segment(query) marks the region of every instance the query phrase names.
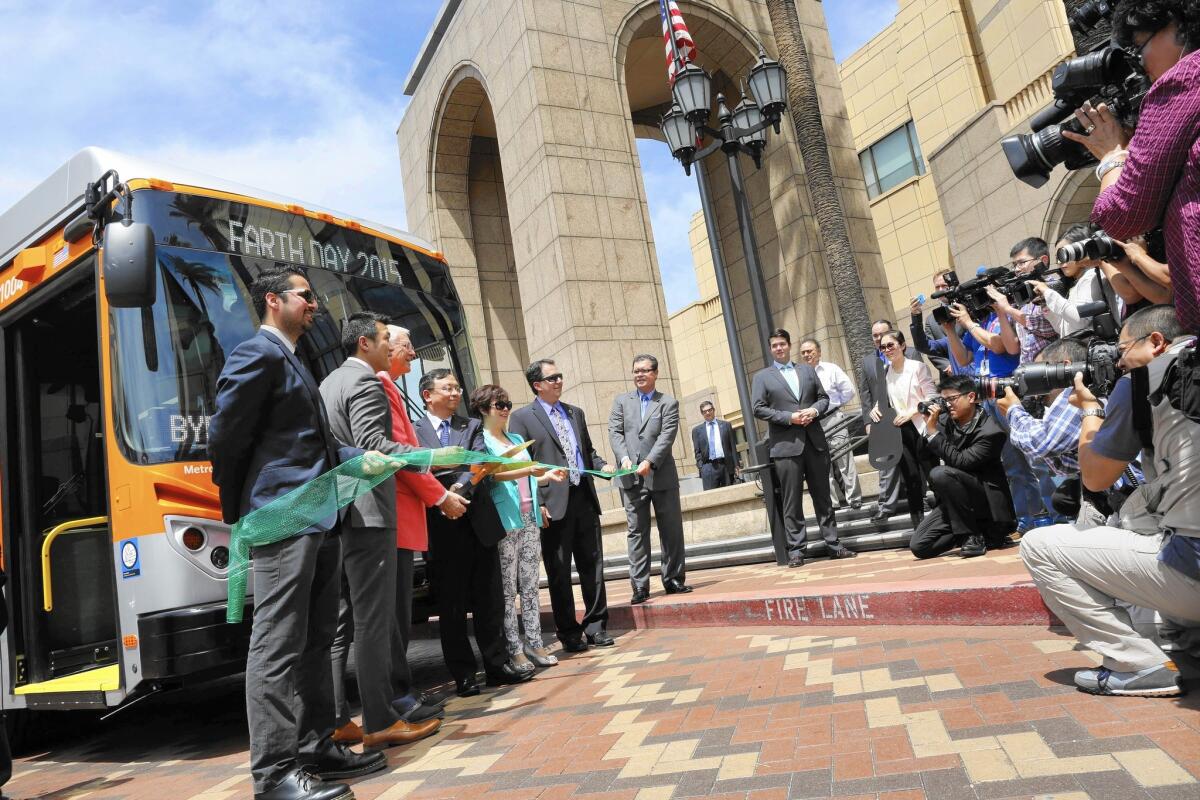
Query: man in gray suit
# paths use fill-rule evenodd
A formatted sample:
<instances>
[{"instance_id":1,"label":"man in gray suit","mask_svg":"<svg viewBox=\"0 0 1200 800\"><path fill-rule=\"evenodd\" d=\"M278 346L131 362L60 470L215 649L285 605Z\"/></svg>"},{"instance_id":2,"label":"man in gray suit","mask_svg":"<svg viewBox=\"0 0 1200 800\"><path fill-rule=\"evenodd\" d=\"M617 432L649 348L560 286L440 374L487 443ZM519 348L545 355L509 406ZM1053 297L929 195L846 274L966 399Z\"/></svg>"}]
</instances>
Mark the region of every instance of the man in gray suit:
<instances>
[{"instance_id":1,"label":"man in gray suit","mask_svg":"<svg viewBox=\"0 0 1200 800\"><path fill-rule=\"evenodd\" d=\"M662 581L667 594L692 592L692 588L685 584L684 545L678 474L671 450L679 428L678 400L655 389L659 363L653 355L643 354L635 357L632 368L636 391L619 395L614 400L609 420L609 436L621 469L629 469L636 463L636 473L618 479L628 521L628 552L633 593L631 604L643 603L649 598L650 563L650 514L653 507L662 548Z\"/></svg>"},{"instance_id":2,"label":"man in gray suit","mask_svg":"<svg viewBox=\"0 0 1200 800\"><path fill-rule=\"evenodd\" d=\"M350 529L343 541L343 578L338 630L333 649L335 693L341 705L335 739L350 742L359 737L346 735L349 719L344 696L345 653L352 639L355 649L358 683L363 709L364 746L378 748L416 741L434 733L442 722L434 713L419 722L404 722L390 704L396 694L391 682L392 644L396 596L396 492L394 480L386 480L351 504L348 522ZM388 454L408 453L418 448L393 441L388 399L376 373L387 369L389 360L389 334L384 316L371 312L359 312L350 316L343 327L341 344L348 359L321 382L320 389L334 436L355 446ZM441 505L458 513L463 500L447 493Z\"/></svg>"},{"instance_id":3,"label":"man in gray suit","mask_svg":"<svg viewBox=\"0 0 1200 800\"><path fill-rule=\"evenodd\" d=\"M769 342L774 364L754 375L752 386L753 414L768 422L770 454L779 484L790 568L804 565L806 531L804 519L802 486L806 482L812 499L819 527L831 558L848 558L857 555L839 543L830 492L829 477L830 466L829 449L822 427L817 421L828 408L829 400L815 371L808 364L792 364L790 335L784 328L771 332Z\"/></svg>"}]
</instances>

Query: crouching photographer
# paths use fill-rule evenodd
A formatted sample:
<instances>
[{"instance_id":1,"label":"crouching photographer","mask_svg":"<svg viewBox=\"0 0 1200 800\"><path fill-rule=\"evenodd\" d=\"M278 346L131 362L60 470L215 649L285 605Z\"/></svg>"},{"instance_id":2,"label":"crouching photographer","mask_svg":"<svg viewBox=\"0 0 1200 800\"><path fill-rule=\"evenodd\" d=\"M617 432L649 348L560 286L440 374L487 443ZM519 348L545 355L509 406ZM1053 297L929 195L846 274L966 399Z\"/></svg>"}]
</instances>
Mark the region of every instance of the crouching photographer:
<instances>
[{"instance_id":1,"label":"crouching photographer","mask_svg":"<svg viewBox=\"0 0 1200 800\"><path fill-rule=\"evenodd\" d=\"M941 395L919 405L919 409L925 418L924 447L930 457L942 461L929 474L936 505L917 526L910 543L910 549L917 558L931 558L960 545L963 558L983 555L989 547L1003 547L1016 524L1008 481L1000 458L1007 436L996 419L982 408L976 383L969 375L944 376L937 386Z\"/></svg>"},{"instance_id":2,"label":"crouching photographer","mask_svg":"<svg viewBox=\"0 0 1200 800\"><path fill-rule=\"evenodd\" d=\"M1200 627L1200 386L1194 337L1186 336L1172 306L1156 305L1132 314L1120 332L1121 366L1132 373L1118 380L1104 408L1078 375L1069 401L1083 412L1078 458L1084 487L1097 492L1114 483L1140 451L1147 481L1131 494L1109 525L1087 529L1065 524L1034 529L1021 540L1021 555L1046 604L1083 644L1103 656L1100 668L1077 671L1074 683L1085 692L1108 695L1167 696L1181 694L1178 670L1153 639L1139 632L1119 601L1157 611L1180 630Z\"/></svg>"}]
</instances>

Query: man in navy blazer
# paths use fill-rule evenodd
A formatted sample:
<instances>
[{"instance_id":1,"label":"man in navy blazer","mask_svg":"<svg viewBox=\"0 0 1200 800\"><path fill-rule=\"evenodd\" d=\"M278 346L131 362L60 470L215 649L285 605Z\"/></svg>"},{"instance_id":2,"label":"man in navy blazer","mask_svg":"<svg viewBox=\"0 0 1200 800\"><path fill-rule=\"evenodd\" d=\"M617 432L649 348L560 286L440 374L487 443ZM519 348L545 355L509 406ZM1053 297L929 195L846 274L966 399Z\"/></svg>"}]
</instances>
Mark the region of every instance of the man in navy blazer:
<instances>
[{"instance_id":1,"label":"man in navy blazer","mask_svg":"<svg viewBox=\"0 0 1200 800\"><path fill-rule=\"evenodd\" d=\"M581 473L583 469L615 471L594 449L582 409L562 402L563 376L553 360L541 359L530 364L526 371L526 379L536 396L533 403L512 413L509 422L510 430L535 443L527 450L534 461L572 469L567 480L551 483L540 491L550 516L549 525L541 531L543 558L557 634L564 649L569 652L587 651L589 645L603 647L615 645L614 639L606 632L608 613L604 575L599 503L592 476ZM571 576L572 558L578 571L585 610L582 624L576 618Z\"/></svg>"},{"instance_id":2,"label":"man in navy blazer","mask_svg":"<svg viewBox=\"0 0 1200 800\"><path fill-rule=\"evenodd\" d=\"M353 796L345 784L321 781L367 774L386 767L384 753L357 754L331 740L334 718L330 650L336 625L340 582L339 516L336 512L301 535L252 549L254 610L246 674L246 694L255 800L337 800ZM217 383L216 410L209 424L209 453L225 522L232 523L363 451L341 447L330 430L316 381L295 352L298 339L312 325L317 306L315 295L301 270L288 267L264 271L251 285L252 300L262 324L258 334L238 345L229 355Z\"/></svg>"},{"instance_id":3,"label":"man in navy blazer","mask_svg":"<svg viewBox=\"0 0 1200 800\"><path fill-rule=\"evenodd\" d=\"M503 627L503 593L497 544L506 533L491 497L490 478L473 485L469 468L458 468L436 471L435 476L451 492L470 500L466 515L452 521L438 508L427 509L432 584L439 612L439 631L444 659L456 683L456 694L464 697L478 695L477 664L468 636L467 615L470 611L488 685L522 683L533 675L520 669L509 658ZM478 452L486 452L481 421L456 415L463 391L453 371L441 368L424 373L418 387L427 412L414 422L414 430L422 447L459 446Z\"/></svg>"},{"instance_id":4,"label":"man in navy blazer","mask_svg":"<svg viewBox=\"0 0 1200 800\"><path fill-rule=\"evenodd\" d=\"M828 408L829 400L814 369L806 363L795 364L790 360L791 348L790 334L786 330L778 329L771 333L769 343L775 363L755 375L751 384L754 417L767 421L770 454L779 484L790 568L802 566L804 562L806 531L804 519L802 487L807 483L819 527L831 558L854 557L854 553L840 544L837 533L829 482L830 461L828 444L818 420Z\"/></svg>"}]
</instances>

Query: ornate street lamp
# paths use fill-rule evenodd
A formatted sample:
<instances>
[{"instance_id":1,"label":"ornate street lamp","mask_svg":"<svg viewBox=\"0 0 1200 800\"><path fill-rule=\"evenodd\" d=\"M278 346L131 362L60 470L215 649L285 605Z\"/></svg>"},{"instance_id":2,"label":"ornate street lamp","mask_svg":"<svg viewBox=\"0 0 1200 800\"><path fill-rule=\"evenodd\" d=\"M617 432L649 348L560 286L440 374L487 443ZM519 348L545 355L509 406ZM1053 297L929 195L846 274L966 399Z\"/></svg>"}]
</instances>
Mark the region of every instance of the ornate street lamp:
<instances>
[{"instance_id":1,"label":"ornate street lamp","mask_svg":"<svg viewBox=\"0 0 1200 800\"><path fill-rule=\"evenodd\" d=\"M764 115L772 120L775 132L779 134L781 115L787 104L787 95L786 72L779 62L768 58L764 51L760 48L758 61L749 73L748 80L752 94L760 106Z\"/></svg>"},{"instance_id":2,"label":"ornate street lamp","mask_svg":"<svg viewBox=\"0 0 1200 800\"><path fill-rule=\"evenodd\" d=\"M712 93L712 78L697 64L689 62L677 71L672 91L673 100L688 120L698 126L706 124L711 113Z\"/></svg>"},{"instance_id":3,"label":"ornate street lamp","mask_svg":"<svg viewBox=\"0 0 1200 800\"><path fill-rule=\"evenodd\" d=\"M690 176L690 166L692 157L695 153L697 136L694 125L688 120L678 104L673 103L670 109L661 119L660 128L674 157L681 161L685 165L685 170Z\"/></svg>"},{"instance_id":4,"label":"ornate street lamp","mask_svg":"<svg viewBox=\"0 0 1200 800\"><path fill-rule=\"evenodd\" d=\"M747 98L743 89L741 100L732 113L732 123L735 128L750 131L744 136L738 137L738 143L749 149L751 157L755 160L756 167L761 167L761 155L766 143L766 137L764 125L764 116L758 105L754 100Z\"/></svg>"}]
</instances>

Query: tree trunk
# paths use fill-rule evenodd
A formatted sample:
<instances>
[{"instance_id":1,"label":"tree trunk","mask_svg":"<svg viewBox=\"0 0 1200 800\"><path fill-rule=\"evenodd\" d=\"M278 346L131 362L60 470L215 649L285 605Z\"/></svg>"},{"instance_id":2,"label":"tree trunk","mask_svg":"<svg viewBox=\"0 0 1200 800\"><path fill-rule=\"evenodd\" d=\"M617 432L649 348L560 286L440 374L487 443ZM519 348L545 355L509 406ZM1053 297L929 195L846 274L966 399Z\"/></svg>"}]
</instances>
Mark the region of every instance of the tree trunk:
<instances>
[{"instance_id":1,"label":"tree trunk","mask_svg":"<svg viewBox=\"0 0 1200 800\"><path fill-rule=\"evenodd\" d=\"M855 371L860 373L864 357L875 352L871 331L872 322L867 309L854 250L849 234L839 191L834 179L827 139L822 120L817 88L808 52L803 37L794 0L767 0L772 28L779 51L779 60L786 70L789 109L804 167L811 201L824 250L835 300ZM860 386L863 377L858 374Z\"/></svg>"}]
</instances>

